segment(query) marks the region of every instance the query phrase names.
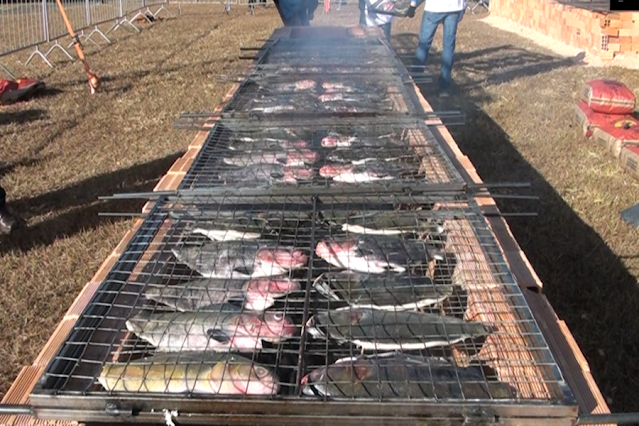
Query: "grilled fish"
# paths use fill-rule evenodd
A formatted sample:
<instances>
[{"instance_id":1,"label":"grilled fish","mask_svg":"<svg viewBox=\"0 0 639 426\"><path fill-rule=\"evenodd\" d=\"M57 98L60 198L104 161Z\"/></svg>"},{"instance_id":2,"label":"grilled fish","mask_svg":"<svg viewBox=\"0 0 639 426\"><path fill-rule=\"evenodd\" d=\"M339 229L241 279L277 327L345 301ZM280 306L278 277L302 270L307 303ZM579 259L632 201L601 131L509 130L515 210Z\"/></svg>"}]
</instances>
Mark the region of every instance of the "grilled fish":
<instances>
[{"instance_id":1,"label":"grilled fish","mask_svg":"<svg viewBox=\"0 0 639 426\"><path fill-rule=\"evenodd\" d=\"M179 261L206 278L239 278L276 276L284 274L291 270L298 269L306 265L307 257L303 251L289 247L282 247L270 242L260 242L243 240L239 241L207 242L200 246L183 246L179 248L173 248L172 252Z\"/></svg>"},{"instance_id":2,"label":"grilled fish","mask_svg":"<svg viewBox=\"0 0 639 426\"><path fill-rule=\"evenodd\" d=\"M396 276L368 275L348 272L326 272L320 275L314 282L314 288L330 299L347 302L351 307L368 307L377 309L390 310L417 309L439 303L453 294L453 286L448 284L435 284L432 279L424 276L394 275Z\"/></svg>"},{"instance_id":3,"label":"grilled fish","mask_svg":"<svg viewBox=\"0 0 639 426\"><path fill-rule=\"evenodd\" d=\"M408 152L405 148L398 146L390 146L383 149L372 149L368 147L363 147L356 149L335 149L326 155L326 160L332 162L358 165L378 160L389 161L394 161L402 159L413 159L415 155Z\"/></svg>"},{"instance_id":4,"label":"grilled fish","mask_svg":"<svg viewBox=\"0 0 639 426\"><path fill-rule=\"evenodd\" d=\"M319 101L324 103L329 102L361 103L379 103L385 101L384 96L373 93L361 93L338 91L334 91L332 92L323 94L318 96Z\"/></svg>"},{"instance_id":5,"label":"grilled fish","mask_svg":"<svg viewBox=\"0 0 639 426\"><path fill-rule=\"evenodd\" d=\"M328 148L342 148L359 146L357 147L392 147L397 146L399 142L393 139L392 135L385 135L374 137L365 137L357 135L345 135L333 132L331 132L321 140L321 146Z\"/></svg>"},{"instance_id":6,"label":"grilled fish","mask_svg":"<svg viewBox=\"0 0 639 426\"><path fill-rule=\"evenodd\" d=\"M357 234L378 235L395 235L400 234L415 233L419 234L426 233L430 235L441 235L444 231L444 227L433 218L420 217L417 212L405 211L357 212L353 214L342 214L329 211L322 211L324 219L340 227L344 231Z\"/></svg>"},{"instance_id":7,"label":"grilled fish","mask_svg":"<svg viewBox=\"0 0 639 426\"><path fill-rule=\"evenodd\" d=\"M305 79L303 80L298 80L292 83L272 83L262 86L262 90L263 89L270 92L280 93L285 92L293 92L312 91L316 89L318 85L316 81L309 79Z\"/></svg>"},{"instance_id":8,"label":"grilled fish","mask_svg":"<svg viewBox=\"0 0 639 426\"><path fill-rule=\"evenodd\" d=\"M320 241L316 247L315 253L327 262L337 267L358 272L383 274L390 270L401 273L414 266L426 264L433 260L445 260L445 254L433 246L419 240L406 241L399 236L381 236L355 235L350 237Z\"/></svg>"},{"instance_id":9,"label":"grilled fish","mask_svg":"<svg viewBox=\"0 0 639 426\"><path fill-rule=\"evenodd\" d=\"M313 169L306 167L292 167L279 164L254 164L244 167L225 170L220 173L219 178L226 183L234 183L238 184L243 183L250 185L279 182L286 183L296 183L300 180L307 180L312 178L314 174Z\"/></svg>"},{"instance_id":10,"label":"grilled fish","mask_svg":"<svg viewBox=\"0 0 639 426\"><path fill-rule=\"evenodd\" d=\"M313 164L319 157L316 152L306 149L300 149L293 151L267 151L242 153L223 158L223 162L227 164L243 167L260 164L280 164L288 166L303 166L306 164Z\"/></svg>"},{"instance_id":11,"label":"grilled fish","mask_svg":"<svg viewBox=\"0 0 639 426\"><path fill-rule=\"evenodd\" d=\"M213 211L210 216L217 215L217 217L212 217L212 221L208 222L197 220L196 225L190 232L203 235L215 241L254 240L266 235L280 235L282 230L291 229L298 229L304 221L308 222L309 227L311 220L310 215L304 217L304 212L294 212L290 211L278 212L238 212L234 216L228 217L224 216L222 211ZM199 216L194 216L197 218L206 217L204 212L199 212ZM180 216L178 212L178 218L186 219L187 215ZM191 209L194 215L198 214L197 210Z\"/></svg>"},{"instance_id":12,"label":"grilled fish","mask_svg":"<svg viewBox=\"0 0 639 426\"><path fill-rule=\"evenodd\" d=\"M441 359L411 356L399 353L390 353L377 355L338 359L334 364L314 370L302 379L303 393L307 395L318 395L331 397L390 398L400 398L475 399L507 399L516 397L516 392L506 383L494 381L487 381L480 368L474 367L457 367Z\"/></svg>"},{"instance_id":13,"label":"grilled fish","mask_svg":"<svg viewBox=\"0 0 639 426\"><path fill-rule=\"evenodd\" d=\"M369 308L345 307L316 314L307 321L307 329L314 338L331 338L339 342L350 342L365 350L421 350L429 348L449 346L460 343L468 339L484 337L490 333L489 328L478 322L468 322L455 317L450 317L416 311L392 311Z\"/></svg>"},{"instance_id":14,"label":"grilled fish","mask_svg":"<svg viewBox=\"0 0 639 426\"><path fill-rule=\"evenodd\" d=\"M416 175L418 170L417 167L411 167L405 164L374 159L360 164L328 164L321 167L319 171L320 176L330 178L334 181L351 183L364 182L370 182L380 180L391 180L400 178L404 176Z\"/></svg>"},{"instance_id":15,"label":"grilled fish","mask_svg":"<svg viewBox=\"0 0 639 426\"><path fill-rule=\"evenodd\" d=\"M300 139L296 140L280 139L267 138L263 139L254 139L246 137L239 138L231 138L231 141L229 145L229 150L246 152L261 151L291 150L308 148L309 146L308 142Z\"/></svg>"},{"instance_id":16,"label":"grilled fish","mask_svg":"<svg viewBox=\"0 0 639 426\"><path fill-rule=\"evenodd\" d=\"M281 313L273 312L258 313L249 311L243 312L237 306L225 304L212 307L206 312L151 313L143 312L127 320L126 325L127 329L143 340L154 346L157 352L173 352L209 350L213 351L242 350L250 351L262 348L262 340L275 343L294 336L296 328L292 320Z\"/></svg>"},{"instance_id":17,"label":"grilled fish","mask_svg":"<svg viewBox=\"0 0 639 426\"><path fill-rule=\"evenodd\" d=\"M276 394L280 387L278 375L266 367L255 363L250 359L233 354L226 354L210 352L189 352L180 354L164 353L126 363L106 363L97 381L108 391L124 392L179 393L224 394L268 395Z\"/></svg>"},{"instance_id":18,"label":"grilled fish","mask_svg":"<svg viewBox=\"0 0 639 426\"><path fill-rule=\"evenodd\" d=\"M216 305L235 300L243 301L245 309L257 311L262 311L270 307L275 303L275 299L299 290L301 286L299 282L285 278L275 279L264 278L262 279L241 280L231 279L200 279L178 285L151 287L145 293L146 298L184 312L203 311L206 307Z\"/></svg>"}]
</instances>

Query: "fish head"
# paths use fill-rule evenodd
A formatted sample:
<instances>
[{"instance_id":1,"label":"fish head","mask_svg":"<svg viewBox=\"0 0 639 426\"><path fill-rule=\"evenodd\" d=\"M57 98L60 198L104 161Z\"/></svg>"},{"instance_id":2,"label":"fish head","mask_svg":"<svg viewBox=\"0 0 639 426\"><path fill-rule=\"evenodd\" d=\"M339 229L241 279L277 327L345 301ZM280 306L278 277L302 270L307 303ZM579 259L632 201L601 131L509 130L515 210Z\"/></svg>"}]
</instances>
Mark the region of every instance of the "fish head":
<instances>
[{"instance_id":1,"label":"fish head","mask_svg":"<svg viewBox=\"0 0 639 426\"><path fill-rule=\"evenodd\" d=\"M312 90L316 88L317 83L313 80L309 79L304 79L306 80L300 80L295 83L295 86L297 90Z\"/></svg>"},{"instance_id":2,"label":"fish head","mask_svg":"<svg viewBox=\"0 0 639 426\"><path fill-rule=\"evenodd\" d=\"M302 392L307 395L336 396L354 396L358 394L358 390L366 381L370 382L375 370L368 361L355 358L348 358L350 359L339 360L335 363L328 366L316 369L302 378L301 382L302 388Z\"/></svg>"},{"instance_id":3,"label":"fish head","mask_svg":"<svg viewBox=\"0 0 639 426\"><path fill-rule=\"evenodd\" d=\"M345 239L347 240L338 241L334 240L328 241L320 241L316 246L316 254L321 257L326 259L327 258L334 257L346 254L350 255L355 253L358 247L357 240L353 239Z\"/></svg>"},{"instance_id":4,"label":"fish head","mask_svg":"<svg viewBox=\"0 0 639 426\"><path fill-rule=\"evenodd\" d=\"M269 265L284 269L298 269L306 265L308 258L306 254L302 250L296 249L268 248L263 248L257 251L256 262L260 264L262 268Z\"/></svg>"},{"instance_id":5,"label":"fish head","mask_svg":"<svg viewBox=\"0 0 639 426\"><path fill-rule=\"evenodd\" d=\"M280 340L294 336L296 332L296 327L293 321L281 312L265 312L259 333L260 338L272 342L279 342Z\"/></svg>"},{"instance_id":6,"label":"fish head","mask_svg":"<svg viewBox=\"0 0 639 426\"><path fill-rule=\"evenodd\" d=\"M284 170L284 182L295 182L299 179L300 180L305 180L312 179L314 173L312 169L307 167L285 167Z\"/></svg>"},{"instance_id":7,"label":"fish head","mask_svg":"<svg viewBox=\"0 0 639 426\"><path fill-rule=\"evenodd\" d=\"M265 367L248 360L240 360L232 356L229 360L217 364L211 371L208 378L212 389L215 393L256 395L265 395L276 394L279 390L279 381L275 374Z\"/></svg>"},{"instance_id":8,"label":"fish head","mask_svg":"<svg viewBox=\"0 0 639 426\"><path fill-rule=\"evenodd\" d=\"M348 173L352 171L352 166L347 164L328 164L321 167L319 171L320 176L325 177L333 177L338 176L342 174Z\"/></svg>"},{"instance_id":9,"label":"fish head","mask_svg":"<svg viewBox=\"0 0 639 426\"><path fill-rule=\"evenodd\" d=\"M264 310L272 305L274 298L283 296L291 292L299 290L301 287L300 282L288 279L267 279L257 279L249 281L246 291L246 295L247 301L246 306L251 309L256 310Z\"/></svg>"}]
</instances>

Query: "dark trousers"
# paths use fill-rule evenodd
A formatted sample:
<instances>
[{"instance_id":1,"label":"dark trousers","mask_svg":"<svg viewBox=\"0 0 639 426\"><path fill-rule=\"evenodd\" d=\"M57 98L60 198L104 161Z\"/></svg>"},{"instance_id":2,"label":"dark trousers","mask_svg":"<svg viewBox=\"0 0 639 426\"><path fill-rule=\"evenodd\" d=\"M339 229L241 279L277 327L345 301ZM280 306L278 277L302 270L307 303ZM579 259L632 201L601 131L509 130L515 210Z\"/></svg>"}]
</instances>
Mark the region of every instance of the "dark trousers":
<instances>
[{"instance_id":1,"label":"dark trousers","mask_svg":"<svg viewBox=\"0 0 639 426\"><path fill-rule=\"evenodd\" d=\"M5 207L6 201L6 193L4 189L0 186L0 210L1 210Z\"/></svg>"},{"instance_id":2,"label":"dark trousers","mask_svg":"<svg viewBox=\"0 0 639 426\"><path fill-rule=\"evenodd\" d=\"M359 0L358 4L360 12L359 21L359 25L364 26L366 26L366 19L365 4L365 0Z\"/></svg>"},{"instance_id":3,"label":"dark trousers","mask_svg":"<svg viewBox=\"0 0 639 426\"><path fill-rule=\"evenodd\" d=\"M390 22L380 26L385 36L389 43L391 40L391 22Z\"/></svg>"}]
</instances>

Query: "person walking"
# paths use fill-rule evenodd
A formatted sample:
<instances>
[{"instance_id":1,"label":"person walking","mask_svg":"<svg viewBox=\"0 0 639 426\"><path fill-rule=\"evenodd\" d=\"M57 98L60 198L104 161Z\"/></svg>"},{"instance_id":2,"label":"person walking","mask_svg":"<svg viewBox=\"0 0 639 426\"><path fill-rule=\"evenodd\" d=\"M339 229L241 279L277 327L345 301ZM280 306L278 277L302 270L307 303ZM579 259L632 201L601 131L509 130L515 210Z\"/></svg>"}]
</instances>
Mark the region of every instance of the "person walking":
<instances>
[{"instance_id":1,"label":"person walking","mask_svg":"<svg viewBox=\"0 0 639 426\"><path fill-rule=\"evenodd\" d=\"M443 46L441 66L439 81L439 96L444 97L449 96L452 79L452 71L453 67L457 28L459 23L463 18L466 7L466 0L425 0L424 12L420 29L418 44L413 65L416 72L424 70L436 31L439 24L443 24ZM413 0L406 13L407 17L414 18L417 2Z\"/></svg>"},{"instance_id":2,"label":"person walking","mask_svg":"<svg viewBox=\"0 0 639 426\"><path fill-rule=\"evenodd\" d=\"M10 234L17 222L16 218L10 214L6 207L6 193L4 189L0 185L0 234Z\"/></svg>"}]
</instances>

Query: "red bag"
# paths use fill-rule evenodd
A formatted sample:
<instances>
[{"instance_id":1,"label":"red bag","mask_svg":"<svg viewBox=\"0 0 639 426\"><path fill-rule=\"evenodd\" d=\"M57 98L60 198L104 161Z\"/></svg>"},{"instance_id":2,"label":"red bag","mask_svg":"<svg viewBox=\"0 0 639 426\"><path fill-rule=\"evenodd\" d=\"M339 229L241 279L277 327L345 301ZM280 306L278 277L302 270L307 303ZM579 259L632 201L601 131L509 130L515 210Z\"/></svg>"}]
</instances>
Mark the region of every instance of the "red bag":
<instances>
[{"instance_id":1,"label":"red bag","mask_svg":"<svg viewBox=\"0 0 639 426\"><path fill-rule=\"evenodd\" d=\"M598 128L594 129L593 134L594 138L604 144L615 157L619 159L620 153L622 148L629 145L639 146L639 120L629 114L620 119L603 125Z\"/></svg>"},{"instance_id":2,"label":"red bag","mask_svg":"<svg viewBox=\"0 0 639 426\"><path fill-rule=\"evenodd\" d=\"M576 104L575 109L577 120L583 131L584 135L589 139L592 135L594 129L619 119L619 115L611 114L597 113L590 108L585 101L580 101Z\"/></svg>"},{"instance_id":3,"label":"red bag","mask_svg":"<svg viewBox=\"0 0 639 426\"><path fill-rule=\"evenodd\" d=\"M0 104L10 104L28 98L40 90L45 88L44 82L28 78L21 78L16 81L10 80L0 80Z\"/></svg>"},{"instance_id":4,"label":"red bag","mask_svg":"<svg viewBox=\"0 0 639 426\"><path fill-rule=\"evenodd\" d=\"M603 79L598 79L587 82L583 88L581 100L584 100L591 109L596 112L612 114L629 114L634 112L636 100L635 96L631 90L624 84L618 81Z\"/></svg>"}]
</instances>

